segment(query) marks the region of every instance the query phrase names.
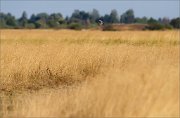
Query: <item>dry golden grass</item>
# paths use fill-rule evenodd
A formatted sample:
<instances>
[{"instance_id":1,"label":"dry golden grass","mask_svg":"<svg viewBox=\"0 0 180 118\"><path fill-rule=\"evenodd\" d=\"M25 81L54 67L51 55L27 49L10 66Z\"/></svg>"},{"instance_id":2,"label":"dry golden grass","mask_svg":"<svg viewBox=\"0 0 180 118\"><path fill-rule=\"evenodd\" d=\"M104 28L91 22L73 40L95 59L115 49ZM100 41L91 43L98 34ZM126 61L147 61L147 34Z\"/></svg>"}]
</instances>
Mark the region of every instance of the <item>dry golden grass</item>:
<instances>
[{"instance_id":1,"label":"dry golden grass","mask_svg":"<svg viewBox=\"0 0 180 118\"><path fill-rule=\"evenodd\" d=\"M73 117L149 117L179 117L179 43L179 31L132 31L112 32L90 31L50 30L1 30L1 67L0 90L0 116L18 116L22 117L29 116L29 117L36 116Z\"/></svg>"}]
</instances>

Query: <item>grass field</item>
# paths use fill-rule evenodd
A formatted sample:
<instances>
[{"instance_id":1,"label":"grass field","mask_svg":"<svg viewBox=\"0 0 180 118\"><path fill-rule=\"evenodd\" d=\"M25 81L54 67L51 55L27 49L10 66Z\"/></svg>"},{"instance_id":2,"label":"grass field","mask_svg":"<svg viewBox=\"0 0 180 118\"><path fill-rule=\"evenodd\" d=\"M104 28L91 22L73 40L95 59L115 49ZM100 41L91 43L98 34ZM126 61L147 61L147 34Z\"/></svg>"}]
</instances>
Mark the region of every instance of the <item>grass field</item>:
<instances>
[{"instance_id":1,"label":"grass field","mask_svg":"<svg viewBox=\"0 0 180 118\"><path fill-rule=\"evenodd\" d=\"M68 117L179 117L179 92L179 44L180 46L179 32L174 30L170 31L122 31L110 32L94 31L46 30L1 30L1 67L0 90L0 117L16 116L25 117L41 116Z\"/></svg>"}]
</instances>

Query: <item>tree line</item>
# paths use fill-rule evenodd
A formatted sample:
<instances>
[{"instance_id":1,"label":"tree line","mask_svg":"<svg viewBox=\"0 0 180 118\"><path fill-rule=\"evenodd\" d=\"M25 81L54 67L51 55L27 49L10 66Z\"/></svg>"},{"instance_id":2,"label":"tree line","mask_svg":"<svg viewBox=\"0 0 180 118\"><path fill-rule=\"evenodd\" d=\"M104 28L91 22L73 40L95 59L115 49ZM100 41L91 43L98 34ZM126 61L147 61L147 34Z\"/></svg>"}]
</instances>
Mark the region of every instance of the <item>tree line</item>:
<instances>
[{"instance_id":1,"label":"tree line","mask_svg":"<svg viewBox=\"0 0 180 118\"><path fill-rule=\"evenodd\" d=\"M110 13L111 14L106 14L103 16L100 15L98 10L94 9L90 12L87 12L79 10L74 10L74 11L70 17L66 16L65 18L61 13L54 13L50 14L44 13L33 14L28 18L27 14L24 10L21 17L17 18L10 13L4 13L0 12L0 28L4 28L29 29L39 29L50 28L65 29L63 28L72 29L77 29L88 28L97 27L98 25L98 21L101 20L106 24L112 24L116 23L131 24L135 23L144 24L148 24L148 29L152 30L156 30L164 28L170 29L175 28L180 28L180 17L170 19L166 17L157 19L151 17L151 18L144 17L140 18L141 17L135 17L133 9L129 9L119 16L117 10L113 9Z\"/></svg>"}]
</instances>

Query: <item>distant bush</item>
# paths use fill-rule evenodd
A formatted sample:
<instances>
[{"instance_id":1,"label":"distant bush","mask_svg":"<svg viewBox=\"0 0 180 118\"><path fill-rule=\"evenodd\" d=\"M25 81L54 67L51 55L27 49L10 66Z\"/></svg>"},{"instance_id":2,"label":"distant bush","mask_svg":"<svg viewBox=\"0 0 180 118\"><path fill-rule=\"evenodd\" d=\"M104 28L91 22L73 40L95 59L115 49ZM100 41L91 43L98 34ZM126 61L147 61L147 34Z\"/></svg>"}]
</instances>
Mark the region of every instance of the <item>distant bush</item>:
<instances>
[{"instance_id":1,"label":"distant bush","mask_svg":"<svg viewBox=\"0 0 180 118\"><path fill-rule=\"evenodd\" d=\"M104 25L103 27L103 31L116 31L116 28L115 30L111 24L107 24L109 25Z\"/></svg>"},{"instance_id":2,"label":"distant bush","mask_svg":"<svg viewBox=\"0 0 180 118\"><path fill-rule=\"evenodd\" d=\"M69 29L80 30L82 29L82 25L78 23L71 23L68 27Z\"/></svg>"},{"instance_id":3,"label":"distant bush","mask_svg":"<svg viewBox=\"0 0 180 118\"><path fill-rule=\"evenodd\" d=\"M153 24L148 24L150 25L146 26L146 29L153 30L164 30L165 29L164 26L158 23L151 23Z\"/></svg>"},{"instance_id":4,"label":"distant bush","mask_svg":"<svg viewBox=\"0 0 180 118\"><path fill-rule=\"evenodd\" d=\"M174 28L170 25L168 24L164 26L166 30L167 29L172 29Z\"/></svg>"},{"instance_id":5,"label":"distant bush","mask_svg":"<svg viewBox=\"0 0 180 118\"><path fill-rule=\"evenodd\" d=\"M30 23L26 25L26 28L30 29L34 29L35 27L36 26L32 23Z\"/></svg>"},{"instance_id":6,"label":"distant bush","mask_svg":"<svg viewBox=\"0 0 180 118\"><path fill-rule=\"evenodd\" d=\"M172 29L173 27L172 26L167 24L167 25L162 24L158 23L150 23L149 25L145 27L145 29L152 30L159 30Z\"/></svg>"}]
</instances>

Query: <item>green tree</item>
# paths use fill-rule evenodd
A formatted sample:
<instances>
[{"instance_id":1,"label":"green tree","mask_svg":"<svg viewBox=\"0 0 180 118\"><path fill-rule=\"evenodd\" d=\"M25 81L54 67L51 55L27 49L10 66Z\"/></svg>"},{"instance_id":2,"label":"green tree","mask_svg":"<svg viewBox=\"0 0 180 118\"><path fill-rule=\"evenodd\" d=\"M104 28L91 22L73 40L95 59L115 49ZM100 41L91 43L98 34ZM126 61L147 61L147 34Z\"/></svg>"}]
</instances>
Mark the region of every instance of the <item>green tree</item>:
<instances>
[{"instance_id":1,"label":"green tree","mask_svg":"<svg viewBox=\"0 0 180 118\"><path fill-rule=\"evenodd\" d=\"M123 23L130 24L128 23L133 23L135 18L134 13L135 12L131 9L128 10L124 13L121 15L120 22Z\"/></svg>"},{"instance_id":2,"label":"green tree","mask_svg":"<svg viewBox=\"0 0 180 118\"><path fill-rule=\"evenodd\" d=\"M30 23L35 23L37 19L36 15L34 14L32 14L29 20Z\"/></svg>"},{"instance_id":3,"label":"green tree","mask_svg":"<svg viewBox=\"0 0 180 118\"><path fill-rule=\"evenodd\" d=\"M106 14L104 16L99 19L101 19L106 23L110 23L111 21L110 15Z\"/></svg>"},{"instance_id":4,"label":"green tree","mask_svg":"<svg viewBox=\"0 0 180 118\"><path fill-rule=\"evenodd\" d=\"M170 19L168 17L164 17L161 22L162 24L167 25L170 23Z\"/></svg>"},{"instance_id":5,"label":"green tree","mask_svg":"<svg viewBox=\"0 0 180 118\"><path fill-rule=\"evenodd\" d=\"M148 21L147 23L150 24L155 24L159 22L155 19L151 17Z\"/></svg>"},{"instance_id":6,"label":"green tree","mask_svg":"<svg viewBox=\"0 0 180 118\"><path fill-rule=\"evenodd\" d=\"M6 14L5 14L1 12L0 13L0 28L6 28L6 22L5 17L6 19Z\"/></svg>"},{"instance_id":7,"label":"green tree","mask_svg":"<svg viewBox=\"0 0 180 118\"><path fill-rule=\"evenodd\" d=\"M137 23L143 24L147 24L148 19L147 18L147 17L140 18L138 17L136 18L135 18L134 22Z\"/></svg>"},{"instance_id":8,"label":"green tree","mask_svg":"<svg viewBox=\"0 0 180 118\"><path fill-rule=\"evenodd\" d=\"M110 14L110 23L118 23L119 19L118 20L118 15L117 10L113 9Z\"/></svg>"},{"instance_id":9,"label":"green tree","mask_svg":"<svg viewBox=\"0 0 180 118\"><path fill-rule=\"evenodd\" d=\"M80 15L80 11L78 10L74 10L74 11L71 16L70 21L71 22L80 22L81 18Z\"/></svg>"},{"instance_id":10,"label":"green tree","mask_svg":"<svg viewBox=\"0 0 180 118\"><path fill-rule=\"evenodd\" d=\"M16 28L17 27L17 23L15 17L10 14L11 13L3 14L5 13L0 13L0 27L3 28Z\"/></svg>"},{"instance_id":11,"label":"green tree","mask_svg":"<svg viewBox=\"0 0 180 118\"><path fill-rule=\"evenodd\" d=\"M58 27L62 24L63 24L64 21L63 18L62 14L58 13L54 13L50 15L48 19L48 25L51 27L55 27L53 28Z\"/></svg>"},{"instance_id":12,"label":"green tree","mask_svg":"<svg viewBox=\"0 0 180 118\"><path fill-rule=\"evenodd\" d=\"M84 11L75 10L72 15L70 19L70 23L78 23L86 26L87 27L90 23L90 17L89 13L88 13Z\"/></svg>"},{"instance_id":13,"label":"green tree","mask_svg":"<svg viewBox=\"0 0 180 118\"><path fill-rule=\"evenodd\" d=\"M180 26L180 17L172 19L170 23L174 28L178 28L179 30Z\"/></svg>"},{"instance_id":14,"label":"green tree","mask_svg":"<svg viewBox=\"0 0 180 118\"><path fill-rule=\"evenodd\" d=\"M97 21L100 17L98 10L95 9L94 8L90 14L90 21L93 23L97 22Z\"/></svg>"},{"instance_id":15,"label":"green tree","mask_svg":"<svg viewBox=\"0 0 180 118\"><path fill-rule=\"evenodd\" d=\"M37 29L38 28L48 28L47 22L48 20L49 15L46 13L40 13L36 15L35 19L35 23L34 23Z\"/></svg>"},{"instance_id":16,"label":"green tree","mask_svg":"<svg viewBox=\"0 0 180 118\"><path fill-rule=\"evenodd\" d=\"M28 21L27 14L24 10L21 17L19 20L19 22L20 26L25 28L28 23Z\"/></svg>"}]
</instances>

